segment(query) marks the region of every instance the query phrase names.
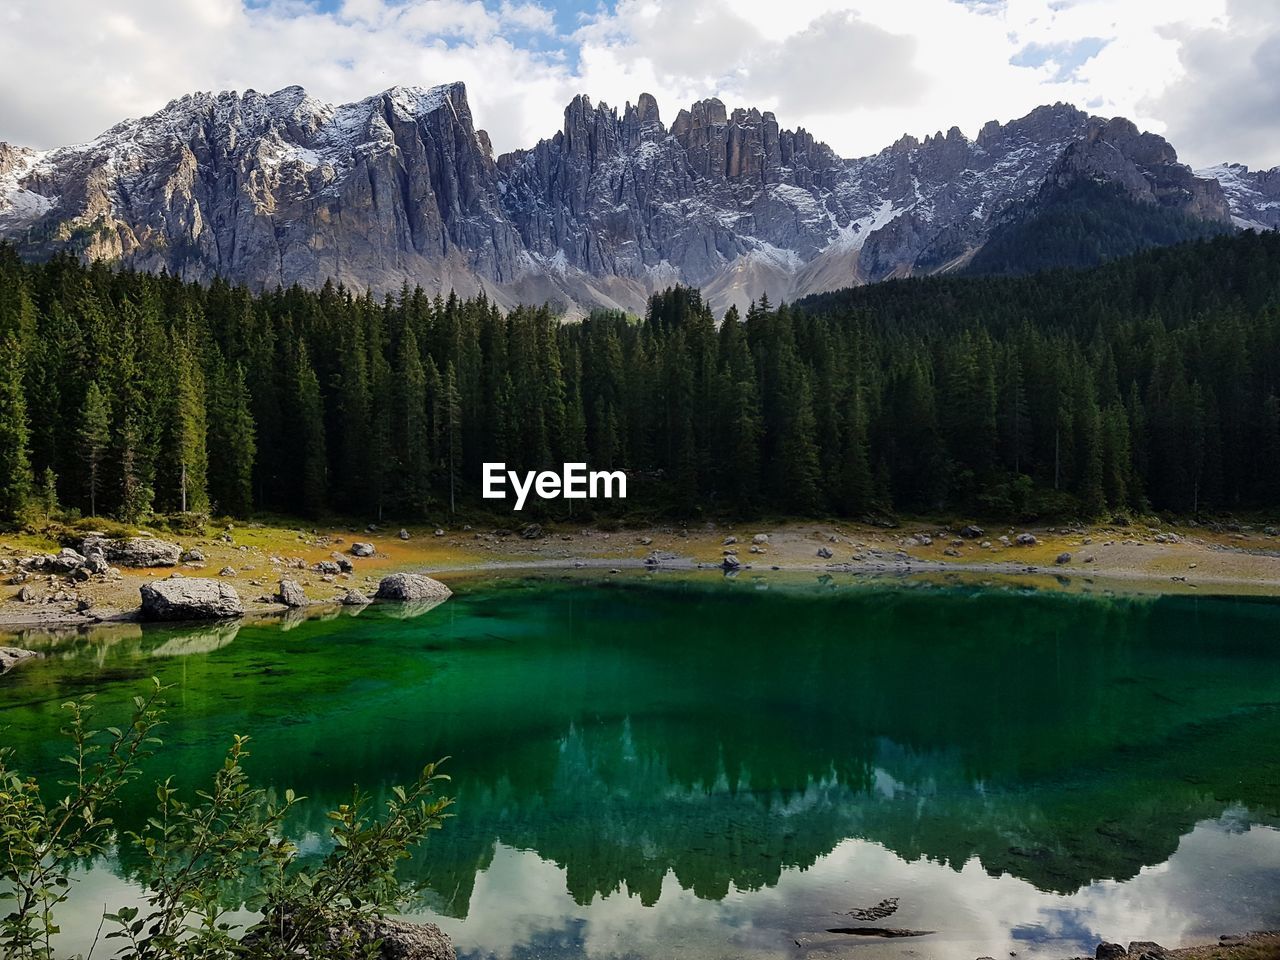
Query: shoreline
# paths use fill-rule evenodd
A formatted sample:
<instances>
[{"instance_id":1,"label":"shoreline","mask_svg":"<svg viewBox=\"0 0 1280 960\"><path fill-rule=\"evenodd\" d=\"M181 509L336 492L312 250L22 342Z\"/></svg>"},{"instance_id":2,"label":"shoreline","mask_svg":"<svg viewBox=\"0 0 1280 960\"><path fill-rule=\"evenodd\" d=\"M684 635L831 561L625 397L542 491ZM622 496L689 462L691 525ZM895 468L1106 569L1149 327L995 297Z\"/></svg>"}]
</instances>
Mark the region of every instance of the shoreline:
<instances>
[{"instance_id":1,"label":"shoreline","mask_svg":"<svg viewBox=\"0 0 1280 960\"><path fill-rule=\"evenodd\" d=\"M1280 534L1176 527L1045 527L957 530L925 522L908 522L893 530L856 524L821 522L748 525L704 525L696 529L656 526L632 530L530 525L520 532L428 529L387 530L311 529L254 523L180 540L183 549L198 549L203 559L166 567L119 570L119 577L82 583L69 578L34 576L25 581L35 599L21 602L13 579L0 592L0 634L30 630L84 628L138 620L140 584L174 575L216 578L234 586L244 602L246 619L283 614L287 608L270 600L281 578L299 582L312 608L329 606L348 589L371 591L382 575L407 571L464 580L497 573L604 572L606 576L651 572L723 575L726 555L738 560L728 576L850 576L871 582L894 580L990 583L1056 591L1145 595L1280 596ZM0 544L0 559L57 550L52 542L15 536ZM351 561L352 572L336 575L315 569L338 552ZM362 540L376 544L373 557L351 556L350 543ZM1020 547L1016 538L1029 532L1035 542Z\"/></svg>"}]
</instances>

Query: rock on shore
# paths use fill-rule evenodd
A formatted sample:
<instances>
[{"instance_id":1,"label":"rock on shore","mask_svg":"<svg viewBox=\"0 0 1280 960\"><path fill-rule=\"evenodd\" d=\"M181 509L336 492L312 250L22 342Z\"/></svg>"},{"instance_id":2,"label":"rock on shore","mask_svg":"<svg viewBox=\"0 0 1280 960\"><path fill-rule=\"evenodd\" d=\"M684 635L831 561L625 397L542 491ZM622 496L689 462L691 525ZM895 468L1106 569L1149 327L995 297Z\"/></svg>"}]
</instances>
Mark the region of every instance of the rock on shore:
<instances>
[{"instance_id":1,"label":"rock on shore","mask_svg":"<svg viewBox=\"0 0 1280 960\"><path fill-rule=\"evenodd\" d=\"M275 600L288 608L301 608L307 606L309 601L301 585L292 579L280 579Z\"/></svg>"},{"instance_id":2,"label":"rock on shore","mask_svg":"<svg viewBox=\"0 0 1280 960\"><path fill-rule=\"evenodd\" d=\"M391 918L376 918L365 922L357 934L347 928L329 930L328 937L333 952L323 954L336 956L348 952L353 939L363 945L379 943L378 950L371 955L379 960L456 960L456 951L449 937L434 924L409 922ZM251 951L262 936L251 929L241 944ZM297 955L302 958L308 955L300 951Z\"/></svg>"},{"instance_id":3,"label":"rock on shore","mask_svg":"<svg viewBox=\"0 0 1280 960\"><path fill-rule=\"evenodd\" d=\"M228 619L243 616L244 610L239 595L230 584L215 579L199 578L181 578L156 581L142 585L140 589L142 604L141 611L142 619L156 621L191 621Z\"/></svg>"},{"instance_id":4,"label":"rock on shore","mask_svg":"<svg viewBox=\"0 0 1280 960\"><path fill-rule=\"evenodd\" d=\"M136 537L120 539L110 539L97 535L89 535L83 542L81 551L85 557L101 556L110 562L121 566L138 568L178 566L183 554L182 548L177 544L150 537Z\"/></svg>"},{"instance_id":5,"label":"rock on shore","mask_svg":"<svg viewBox=\"0 0 1280 960\"><path fill-rule=\"evenodd\" d=\"M424 575L405 573L396 573L383 578L375 595L376 600L401 602L442 601L452 596L452 591L444 584Z\"/></svg>"}]
</instances>

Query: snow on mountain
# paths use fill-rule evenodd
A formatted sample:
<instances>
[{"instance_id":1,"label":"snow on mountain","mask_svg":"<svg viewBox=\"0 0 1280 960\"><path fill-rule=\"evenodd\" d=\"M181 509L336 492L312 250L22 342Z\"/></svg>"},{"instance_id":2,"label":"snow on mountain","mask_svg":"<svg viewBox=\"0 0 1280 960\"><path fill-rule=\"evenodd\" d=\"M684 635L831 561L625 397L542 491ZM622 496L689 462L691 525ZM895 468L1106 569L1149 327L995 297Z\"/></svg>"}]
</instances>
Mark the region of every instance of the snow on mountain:
<instances>
[{"instance_id":1,"label":"snow on mountain","mask_svg":"<svg viewBox=\"0 0 1280 960\"><path fill-rule=\"evenodd\" d=\"M1274 168L1268 171L1251 171L1246 165L1226 163L1196 171L1198 176L1216 180L1222 187L1231 208L1233 222L1242 229L1268 230L1280 228L1280 168Z\"/></svg>"}]
</instances>

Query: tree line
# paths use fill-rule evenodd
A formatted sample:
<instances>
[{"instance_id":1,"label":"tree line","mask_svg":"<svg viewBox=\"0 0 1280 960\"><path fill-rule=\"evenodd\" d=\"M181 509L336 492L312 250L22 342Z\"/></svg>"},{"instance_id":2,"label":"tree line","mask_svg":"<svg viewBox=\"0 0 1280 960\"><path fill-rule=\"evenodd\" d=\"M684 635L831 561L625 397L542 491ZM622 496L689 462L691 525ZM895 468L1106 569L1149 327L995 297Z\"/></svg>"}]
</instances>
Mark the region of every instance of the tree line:
<instances>
[{"instance_id":1,"label":"tree line","mask_svg":"<svg viewBox=\"0 0 1280 960\"><path fill-rule=\"evenodd\" d=\"M487 298L430 297L418 289L380 298L334 286L255 293L218 281L205 287L61 257L35 265L0 247L0 516L12 524L39 507L133 520L176 511L425 518L479 505L481 463L504 460L512 470L546 469L571 460L630 472L632 502L593 505L603 511L645 508L677 515L860 515L949 510L998 517L1097 516L1157 510L1186 514L1280 507L1280 237L1248 234L1146 253L1090 271L1045 273L1025 278L946 278L889 282L775 307L765 301L717 319L696 290L677 286L653 297L643 318L601 312L579 323L562 323L548 307L502 311Z\"/></svg>"}]
</instances>

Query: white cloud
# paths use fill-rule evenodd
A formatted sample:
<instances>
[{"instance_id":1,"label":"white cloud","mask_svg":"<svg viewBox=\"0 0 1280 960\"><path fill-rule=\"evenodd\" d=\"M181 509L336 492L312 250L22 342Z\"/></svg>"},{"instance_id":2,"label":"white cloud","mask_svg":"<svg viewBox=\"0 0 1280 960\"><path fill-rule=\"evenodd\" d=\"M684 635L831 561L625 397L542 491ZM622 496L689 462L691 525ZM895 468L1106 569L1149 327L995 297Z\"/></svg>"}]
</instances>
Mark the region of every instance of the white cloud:
<instances>
[{"instance_id":1,"label":"white cloud","mask_svg":"<svg viewBox=\"0 0 1280 960\"><path fill-rule=\"evenodd\" d=\"M1150 104L1150 109L1166 118L1170 139L1199 167L1225 161L1242 162L1265 169L1280 163L1280 37L1280 15L1273 0L1230 0L1226 17L1200 30L1179 26L1170 29L1170 39L1178 43L1183 77Z\"/></svg>"},{"instance_id":2,"label":"white cloud","mask_svg":"<svg viewBox=\"0 0 1280 960\"><path fill-rule=\"evenodd\" d=\"M570 35L559 35L549 0L346 0L332 13L300 0L271 0L246 6L243 0L134 0L126 5L86 0L9 0L0 37L0 139L42 147L88 139L124 117L151 113L176 96L198 89L275 89L295 83L332 102L356 99L395 84L467 83L477 122L488 129L498 151L531 144L559 128L564 105L577 92L619 106L646 90L657 96L666 120L697 97L719 96L729 105L774 109L784 127L805 126L848 157L874 152L907 131L918 135L958 125L972 136L985 120L1018 117L1041 103L1064 99L1103 115L1121 114L1170 137L1194 163L1230 158L1269 164L1280 162L1273 61L1280 58L1280 14L1270 0L1219 0L790 0L623 0L590 16Z\"/></svg>"},{"instance_id":3,"label":"white cloud","mask_svg":"<svg viewBox=\"0 0 1280 960\"><path fill-rule=\"evenodd\" d=\"M521 44L532 34L545 34L554 24L549 10L534 2L509 3L488 8L476 0L346 0L338 12L326 13L294 0L246 8L240 0L137 0L109 9L93 0L18 0L9 4L7 29L0 31L0 139L41 148L86 140L122 119L155 111L173 98L195 90L249 89L269 91L300 83L318 97L336 102L354 100L396 84L430 85L453 80L465 81L479 123L493 125L493 140L500 149L528 143L554 128L573 85L560 55L540 53Z\"/></svg>"}]
</instances>

